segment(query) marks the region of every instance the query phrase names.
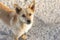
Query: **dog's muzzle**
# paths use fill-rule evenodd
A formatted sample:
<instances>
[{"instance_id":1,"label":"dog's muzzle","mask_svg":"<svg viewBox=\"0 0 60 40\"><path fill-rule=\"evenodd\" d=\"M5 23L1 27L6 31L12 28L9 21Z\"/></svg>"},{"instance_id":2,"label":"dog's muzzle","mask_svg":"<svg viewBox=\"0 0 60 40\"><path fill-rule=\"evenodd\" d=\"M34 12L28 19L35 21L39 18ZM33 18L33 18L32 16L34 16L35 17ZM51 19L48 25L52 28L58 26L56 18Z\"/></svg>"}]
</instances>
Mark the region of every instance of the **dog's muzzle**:
<instances>
[{"instance_id":1,"label":"dog's muzzle","mask_svg":"<svg viewBox=\"0 0 60 40\"><path fill-rule=\"evenodd\" d=\"M30 24L32 22L29 20L27 20L27 24Z\"/></svg>"}]
</instances>

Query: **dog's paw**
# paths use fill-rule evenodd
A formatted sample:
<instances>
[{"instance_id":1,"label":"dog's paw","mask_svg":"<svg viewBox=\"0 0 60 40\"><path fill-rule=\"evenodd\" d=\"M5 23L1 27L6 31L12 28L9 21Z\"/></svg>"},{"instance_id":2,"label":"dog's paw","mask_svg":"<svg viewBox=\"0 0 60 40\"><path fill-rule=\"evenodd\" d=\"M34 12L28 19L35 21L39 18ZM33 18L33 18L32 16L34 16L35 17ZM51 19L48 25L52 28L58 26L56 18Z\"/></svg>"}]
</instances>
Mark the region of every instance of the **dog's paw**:
<instances>
[{"instance_id":1,"label":"dog's paw","mask_svg":"<svg viewBox=\"0 0 60 40\"><path fill-rule=\"evenodd\" d=\"M25 34L20 37L24 40L27 40L27 35Z\"/></svg>"}]
</instances>

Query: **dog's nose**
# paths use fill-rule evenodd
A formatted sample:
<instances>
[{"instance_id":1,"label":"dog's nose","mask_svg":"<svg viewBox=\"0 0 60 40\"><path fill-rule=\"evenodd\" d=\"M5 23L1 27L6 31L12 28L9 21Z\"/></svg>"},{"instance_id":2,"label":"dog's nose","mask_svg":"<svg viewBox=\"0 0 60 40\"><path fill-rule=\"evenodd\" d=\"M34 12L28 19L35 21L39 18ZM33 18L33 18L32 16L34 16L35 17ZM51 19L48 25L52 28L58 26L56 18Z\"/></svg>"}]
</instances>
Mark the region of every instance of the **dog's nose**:
<instances>
[{"instance_id":1,"label":"dog's nose","mask_svg":"<svg viewBox=\"0 0 60 40\"><path fill-rule=\"evenodd\" d=\"M27 24L30 24L32 22L29 20L27 20Z\"/></svg>"}]
</instances>

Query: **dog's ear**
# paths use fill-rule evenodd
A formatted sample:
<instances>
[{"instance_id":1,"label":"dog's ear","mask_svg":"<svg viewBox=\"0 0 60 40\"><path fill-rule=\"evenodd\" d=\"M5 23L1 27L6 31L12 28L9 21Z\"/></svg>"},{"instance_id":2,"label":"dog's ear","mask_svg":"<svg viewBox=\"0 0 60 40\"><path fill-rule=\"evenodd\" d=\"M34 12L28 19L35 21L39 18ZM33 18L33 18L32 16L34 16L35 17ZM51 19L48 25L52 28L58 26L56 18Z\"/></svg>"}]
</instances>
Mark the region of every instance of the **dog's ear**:
<instances>
[{"instance_id":1,"label":"dog's ear","mask_svg":"<svg viewBox=\"0 0 60 40\"><path fill-rule=\"evenodd\" d=\"M33 2L27 7L30 8L33 12L35 8L35 0L33 0Z\"/></svg>"},{"instance_id":2,"label":"dog's ear","mask_svg":"<svg viewBox=\"0 0 60 40\"><path fill-rule=\"evenodd\" d=\"M23 9L21 8L16 7L16 9L15 9L18 14L19 14L19 12Z\"/></svg>"},{"instance_id":3,"label":"dog's ear","mask_svg":"<svg viewBox=\"0 0 60 40\"><path fill-rule=\"evenodd\" d=\"M18 13L19 14L22 9L21 7L20 7L16 4L14 4L14 9L15 7L16 13Z\"/></svg>"}]
</instances>

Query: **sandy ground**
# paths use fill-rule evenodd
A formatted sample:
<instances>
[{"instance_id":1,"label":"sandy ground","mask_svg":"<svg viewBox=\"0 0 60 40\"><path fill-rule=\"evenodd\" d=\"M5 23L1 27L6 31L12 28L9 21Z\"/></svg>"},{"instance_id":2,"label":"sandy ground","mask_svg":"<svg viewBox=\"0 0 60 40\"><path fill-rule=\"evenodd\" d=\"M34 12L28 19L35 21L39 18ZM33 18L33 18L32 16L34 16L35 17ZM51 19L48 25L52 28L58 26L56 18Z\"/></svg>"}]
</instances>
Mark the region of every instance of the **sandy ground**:
<instances>
[{"instance_id":1,"label":"sandy ground","mask_svg":"<svg viewBox=\"0 0 60 40\"><path fill-rule=\"evenodd\" d=\"M29 35L27 40L60 40L60 0L35 0L36 4L35 11L34 22L32 27L27 34ZM27 1L27 0L24 1L24 0L21 1L21 0L16 1L16 0L11 1L13 0L0 0L0 2L4 2L3 3L8 6L12 9L14 9L13 6L14 3L16 3L23 7L26 7L27 4L28 6L31 2L31 0ZM10 36L9 38L9 35L8 35L4 32L1 31L0 34L3 34L1 35L0 36L0 40L12 40ZM2 22L0 20L0 24L4 29L4 26ZM3 30L2 27L1 30ZM5 30L7 30L6 28Z\"/></svg>"}]
</instances>

